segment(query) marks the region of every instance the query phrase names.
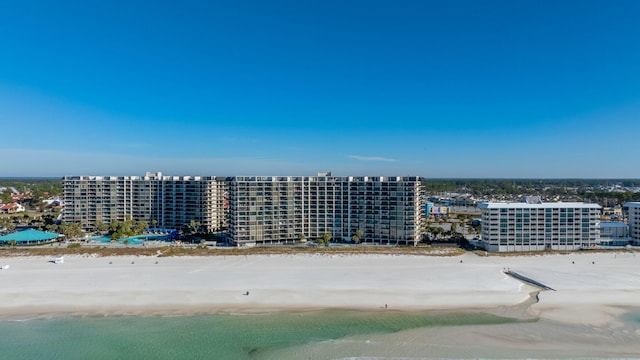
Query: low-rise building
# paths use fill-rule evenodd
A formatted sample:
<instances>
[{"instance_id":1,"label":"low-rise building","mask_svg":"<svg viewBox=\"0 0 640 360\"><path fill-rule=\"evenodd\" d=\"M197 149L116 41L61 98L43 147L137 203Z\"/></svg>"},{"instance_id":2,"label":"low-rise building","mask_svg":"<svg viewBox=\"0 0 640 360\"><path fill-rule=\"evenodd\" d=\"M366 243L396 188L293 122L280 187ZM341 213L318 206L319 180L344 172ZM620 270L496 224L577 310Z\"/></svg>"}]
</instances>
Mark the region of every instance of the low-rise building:
<instances>
[{"instance_id":1,"label":"low-rise building","mask_svg":"<svg viewBox=\"0 0 640 360\"><path fill-rule=\"evenodd\" d=\"M13 202L4 205L0 205L0 214L9 214L21 212L25 211L25 207L18 203Z\"/></svg>"},{"instance_id":2,"label":"low-rise building","mask_svg":"<svg viewBox=\"0 0 640 360\"><path fill-rule=\"evenodd\" d=\"M601 207L597 204L577 203L544 203L540 201L533 202L495 203L484 203L479 205L482 215L482 238L478 243L488 251L531 251L554 250L575 250L597 246L599 242L599 216Z\"/></svg>"},{"instance_id":3,"label":"low-rise building","mask_svg":"<svg viewBox=\"0 0 640 360\"><path fill-rule=\"evenodd\" d=\"M624 246L630 244L629 229L628 224L621 222L603 222L605 221L599 223L600 244L604 246Z\"/></svg>"}]
</instances>

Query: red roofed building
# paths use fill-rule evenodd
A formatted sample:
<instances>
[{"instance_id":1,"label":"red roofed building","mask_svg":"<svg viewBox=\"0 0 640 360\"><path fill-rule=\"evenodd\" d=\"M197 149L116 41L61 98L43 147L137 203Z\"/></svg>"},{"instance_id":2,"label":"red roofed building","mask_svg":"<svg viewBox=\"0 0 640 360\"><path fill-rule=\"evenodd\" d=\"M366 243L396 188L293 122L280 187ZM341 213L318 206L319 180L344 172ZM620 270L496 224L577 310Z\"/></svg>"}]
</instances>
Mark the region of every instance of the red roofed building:
<instances>
[{"instance_id":1,"label":"red roofed building","mask_svg":"<svg viewBox=\"0 0 640 360\"><path fill-rule=\"evenodd\" d=\"M1 205L0 208L0 214L7 214L20 212L24 212L25 208L21 205L17 203L7 203L9 204Z\"/></svg>"}]
</instances>

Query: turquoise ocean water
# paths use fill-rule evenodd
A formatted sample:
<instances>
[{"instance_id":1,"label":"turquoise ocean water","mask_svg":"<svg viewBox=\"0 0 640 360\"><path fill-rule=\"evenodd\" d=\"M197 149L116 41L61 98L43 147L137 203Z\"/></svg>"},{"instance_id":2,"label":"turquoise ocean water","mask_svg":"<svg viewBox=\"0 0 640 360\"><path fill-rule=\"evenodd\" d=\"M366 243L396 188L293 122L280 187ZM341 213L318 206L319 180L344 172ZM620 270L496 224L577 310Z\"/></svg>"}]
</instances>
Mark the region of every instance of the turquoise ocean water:
<instances>
[{"instance_id":1,"label":"turquoise ocean water","mask_svg":"<svg viewBox=\"0 0 640 360\"><path fill-rule=\"evenodd\" d=\"M351 336L371 334L384 334L422 327L500 324L518 322L513 319L478 313L409 313L389 311L371 312L345 311L319 311L292 314L282 313L255 315L208 315L165 317L104 317L37 319L22 321L0 321L0 359L236 359L274 359L272 352L307 344L319 343Z\"/></svg>"}]
</instances>

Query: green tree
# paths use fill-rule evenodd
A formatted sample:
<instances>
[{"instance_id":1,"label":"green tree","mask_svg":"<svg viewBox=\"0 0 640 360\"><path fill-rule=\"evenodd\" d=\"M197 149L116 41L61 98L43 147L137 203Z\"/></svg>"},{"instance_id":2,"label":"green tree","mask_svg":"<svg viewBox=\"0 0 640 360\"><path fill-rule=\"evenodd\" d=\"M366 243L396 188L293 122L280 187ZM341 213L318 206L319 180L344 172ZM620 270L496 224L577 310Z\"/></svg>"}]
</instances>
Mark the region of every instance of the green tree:
<instances>
[{"instance_id":1,"label":"green tree","mask_svg":"<svg viewBox=\"0 0 640 360\"><path fill-rule=\"evenodd\" d=\"M322 242L323 242L325 246L329 246L330 241L332 238L332 234L330 233L324 233L322 236Z\"/></svg>"},{"instance_id":2,"label":"green tree","mask_svg":"<svg viewBox=\"0 0 640 360\"><path fill-rule=\"evenodd\" d=\"M109 236L114 239L125 237L130 237L136 235L142 234L144 230L149 225L145 222L140 222L132 220L130 216L127 216L124 221L117 220L113 221L109 224Z\"/></svg>"},{"instance_id":3,"label":"green tree","mask_svg":"<svg viewBox=\"0 0 640 360\"><path fill-rule=\"evenodd\" d=\"M122 233L126 236L132 236L136 235L134 228L136 222L134 221L130 215L127 215L124 222L123 223L123 228L121 229Z\"/></svg>"},{"instance_id":4,"label":"green tree","mask_svg":"<svg viewBox=\"0 0 640 360\"><path fill-rule=\"evenodd\" d=\"M59 227L59 231L68 239L70 240L78 238L84 236L84 232L81 227L80 223L62 223Z\"/></svg>"},{"instance_id":5,"label":"green tree","mask_svg":"<svg viewBox=\"0 0 640 360\"><path fill-rule=\"evenodd\" d=\"M11 190L7 189L6 189L1 193L0 194L0 202L4 204L7 204L12 202L13 200L11 196Z\"/></svg>"},{"instance_id":6,"label":"green tree","mask_svg":"<svg viewBox=\"0 0 640 360\"><path fill-rule=\"evenodd\" d=\"M109 227L108 229L110 234L111 234L117 231L121 228L121 221L119 220L114 220L109 223Z\"/></svg>"},{"instance_id":7,"label":"green tree","mask_svg":"<svg viewBox=\"0 0 640 360\"><path fill-rule=\"evenodd\" d=\"M149 224L147 222L143 221L135 221L133 225L133 230L136 236L144 233L144 229L148 228L149 226Z\"/></svg>"},{"instance_id":8,"label":"green tree","mask_svg":"<svg viewBox=\"0 0 640 360\"><path fill-rule=\"evenodd\" d=\"M351 237L351 241L356 244L358 244L360 241L360 239L357 234L356 236L355 234Z\"/></svg>"},{"instance_id":9,"label":"green tree","mask_svg":"<svg viewBox=\"0 0 640 360\"><path fill-rule=\"evenodd\" d=\"M432 240L436 240L440 238L445 232L443 228L438 226L428 226L426 229L427 233L430 234Z\"/></svg>"},{"instance_id":10,"label":"green tree","mask_svg":"<svg viewBox=\"0 0 640 360\"><path fill-rule=\"evenodd\" d=\"M306 238L304 234L300 233L299 235L298 233L298 238L301 243L306 243Z\"/></svg>"},{"instance_id":11,"label":"green tree","mask_svg":"<svg viewBox=\"0 0 640 360\"><path fill-rule=\"evenodd\" d=\"M358 241L360 241L364 240L364 231L360 229L357 229L355 233L356 237L357 235Z\"/></svg>"},{"instance_id":12,"label":"green tree","mask_svg":"<svg viewBox=\"0 0 640 360\"><path fill-rule=\"evenodd\" d=\"M1 217L0 220L0 229L5 228L6 228L9 230L11 230L15 228L15 225L12 220L8 217Z\"/></svg>"},{"instance_id":13,"label":"green tree","mask_svg":"<svg viewBox=\"0 0 640 360\"><path fill-rule=\"evenodd\" d=\"M193 220L191 220L187 227L190 234L194 234L198 233L199 229L201 224L197 221Z\"/></svg>"},{"instance_id":14,"label":"green tree","mask_svg":"<svg viewBox=\"0 0 640 360\"><path fill-rule=\"evenodd\" d=\"M109 224L107 224L101 221L96 221L94 224L94 226L97 231L102 233L108 231L109 229Z\"/></svg>"}]
</instances>

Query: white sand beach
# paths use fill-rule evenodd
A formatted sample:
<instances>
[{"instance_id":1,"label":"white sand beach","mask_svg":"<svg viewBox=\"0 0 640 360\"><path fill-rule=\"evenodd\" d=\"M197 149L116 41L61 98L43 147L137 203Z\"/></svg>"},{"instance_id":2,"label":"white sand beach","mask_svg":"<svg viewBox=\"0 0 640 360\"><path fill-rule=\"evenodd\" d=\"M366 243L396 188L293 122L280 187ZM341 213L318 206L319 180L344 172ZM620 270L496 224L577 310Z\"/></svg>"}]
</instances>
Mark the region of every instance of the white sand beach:
<instances>
[{"instance_id":1,"label":"white sand beach","mask_svg":"<svg viewBox=\"0 0 640 360\"><path fill-rule=\"evenodd\" d=\"M640 255L620 252L533 256L480 256L469 254L453 257L394 255L270 255L191 257L123 257L65 256L63 264L53 264L53 258L33 257L0 258L0 265L11 265L8 269L0 270L0 320L18 320L64 316L157 315L174 315L208 313L264 313L282 311L291 312L334 308L370 311L418 311L425 310L478 311L529 320L512 324L426 327L385 334L347 337L331 341L306 344L273 352L272 359L297 359L302 354L309 359L384 358L434 359L440 358L640 358L640 326L637 319L630 321L626 316L640 316ZM539 303L533 296L540 290L504 274L505 268L526 276L555 289L538 292Z\"/></svg>"},{"instance_id":2,"label":"white sand beach","mask_svg":"<svg viewBox=\"0 0 640 360\"><path fill-rule=\"evenodd\" d=\"M493 309L494 312L527 302L535 288L504 274L503 269L507 268L536 280L556 290L540 292L539 303L526 307L529 315L561 322L598 325L614 322L625 307L640 305L640 257L632 253L607 253L577 254L566 255L483 257L471 254L454 257L391 255L272 255L193 257L112 257L66 256L63 264L55 264L47 257L20 257L0 259L0 265L10 265L10 269L0 270L1 295L0 317L43 316L60 313L85 314L133 314L140 315L233 312L267 312L330 308L377 309L400 310L443 309Z\"/></svg>"}]
</instances>

